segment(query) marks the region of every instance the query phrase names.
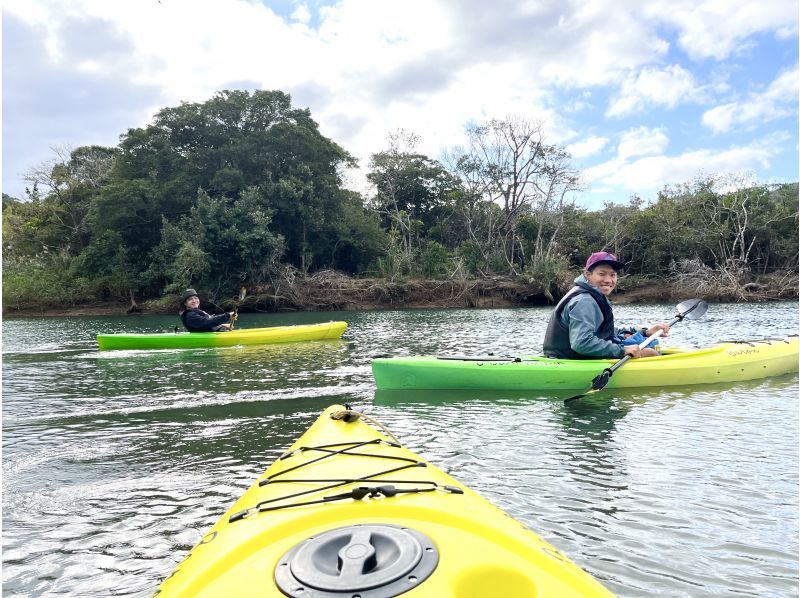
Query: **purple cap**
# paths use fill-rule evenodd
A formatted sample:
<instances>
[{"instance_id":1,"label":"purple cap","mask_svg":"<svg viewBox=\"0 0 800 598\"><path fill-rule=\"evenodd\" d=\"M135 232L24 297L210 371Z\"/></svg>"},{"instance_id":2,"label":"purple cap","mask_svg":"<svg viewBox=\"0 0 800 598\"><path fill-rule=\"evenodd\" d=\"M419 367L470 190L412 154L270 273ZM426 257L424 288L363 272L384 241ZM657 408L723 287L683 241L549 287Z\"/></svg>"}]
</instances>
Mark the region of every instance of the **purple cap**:
<instances>
[{"instance_id":1,"label":"purple cap","mask_svg":"<svg viewBox=\"0 0 800 598\"><path fill-rule=\"evenodd\" d=\"M617 271L625 267L622 262L618 261L615 255L607 252L595 252L588 258L585 267L586 271L601 263L605 263L609 265Z\"/></svg>"}]
</instances>

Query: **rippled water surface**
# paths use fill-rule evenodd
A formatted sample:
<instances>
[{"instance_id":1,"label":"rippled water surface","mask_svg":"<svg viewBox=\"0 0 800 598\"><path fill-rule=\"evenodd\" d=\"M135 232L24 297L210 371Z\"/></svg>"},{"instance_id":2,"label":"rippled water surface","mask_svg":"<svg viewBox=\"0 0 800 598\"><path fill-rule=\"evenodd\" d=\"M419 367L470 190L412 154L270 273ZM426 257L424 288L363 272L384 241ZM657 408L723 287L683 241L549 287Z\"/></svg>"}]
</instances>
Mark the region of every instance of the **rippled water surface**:
<instances>
[{"instance_id":1,"label":"rippled water surface","mask_svg":"<svg viewBox=\"0 0 800 598\"><path fill-rule=\"evenodd\" d=\"M241 316L241 328L346 319L350 326L341 341L200 350L97 352L97 332L172 330L177 317L5 319L2 325L3 595L149 596L230 504L330 403L347 402L385 424L408 446L532 528L621 596L796 596L798 592L798 377L794 375L737 384L607 391L565 406L560 398L536 393L448 392L376 393L369 362L377 354L538 353L550 309L399 311ZM760 305L712 305L703 320L675 325L669 343L703 345L716 341L796 334L799 326L796 303ZM617 306L617 321L634 324L670 319L673 306Z\"/></svg>"}]
</instances>

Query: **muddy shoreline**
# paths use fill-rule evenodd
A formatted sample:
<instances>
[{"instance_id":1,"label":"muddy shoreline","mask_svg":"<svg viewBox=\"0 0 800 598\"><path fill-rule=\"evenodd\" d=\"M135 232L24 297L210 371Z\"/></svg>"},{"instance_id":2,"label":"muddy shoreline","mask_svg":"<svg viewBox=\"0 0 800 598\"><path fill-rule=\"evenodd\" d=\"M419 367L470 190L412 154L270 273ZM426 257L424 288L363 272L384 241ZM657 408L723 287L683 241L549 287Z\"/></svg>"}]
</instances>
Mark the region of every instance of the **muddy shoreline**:
<instances>
[{"instance_id":1,"label":"muddy shoreline","mask_svg":"<svg viewBox=\"0 0 800 598\"><path fill-rule=\"evenodd\" d=\"M493 279L470 281L415 281L400 283L362 279L326 283L303 281L286 288L266 287L252 290L240 308L240 312L337 311L360 311L393 309L506 308L554 305L555 299L530 286L509 280ZM136 308L132 310L130 301L110 301L71 306L12 309L3 306L3 317L31 317L173 315L177 312L177 302L167 298L159 300L143 300L136 303ZM611 300L616 304L676 302L689 297L671 290L658 283L648 283L614 292ZM231 308L225 301L220 303L223 308ZM203 304L204 308L213 310L215 306Z\"/></svg>"}]
</instances>

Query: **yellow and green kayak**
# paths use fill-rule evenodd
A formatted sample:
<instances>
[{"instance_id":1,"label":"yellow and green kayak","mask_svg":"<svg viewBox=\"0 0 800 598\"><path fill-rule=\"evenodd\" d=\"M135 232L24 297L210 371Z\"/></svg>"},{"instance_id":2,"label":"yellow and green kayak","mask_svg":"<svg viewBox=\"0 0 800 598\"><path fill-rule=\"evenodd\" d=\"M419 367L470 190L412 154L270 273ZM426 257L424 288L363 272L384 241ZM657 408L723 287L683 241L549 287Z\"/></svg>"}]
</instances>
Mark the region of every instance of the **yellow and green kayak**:
<instances>
[{"instance_id":1,"label":"yellow and green kayak","mask_svg":"<svg viewBox=\"0 0 800 598\"><path fill-rule=\"evenodd\" d=\"M413 357L382 358L373 360L372 369L378 390L420 389L560 390L581 389L618 360L566 360L532 356L514 357L481 356L471 357L450 357L423 356ZM667 349L662 356L630 360L610 378L606 388L657 387L743 381L798 372L798 336L789 337L719 343L703 349Z\"/></svg>"},{"instance_id":2,"label":"yellow and green kayak","mask_svg":"<svg viewBox=\"0 0 800 598\"><path fill-rule=\"evenodd\" d=\"M147 334L128 333L102 334L96 336L100 350L128 350L220 347L240 345L249 345L272 344L303 341L313 341L340 338L347 327L347 322L332 321L326 323L246 329L236 329L225 332L190 333L185 331Z\"/></svg>"},{"instance_id":3,"label":"yellow and green kayak","mask_svg":"<svg viewBox=\"0 0 800 598\"><path fill-rule=\"evenodd\" d=\"M265 472L221 518L161 585L158 596L206 597L279 596L374 598L397 596L443 598L612 596L606 588L540 537L472 491L399 444L393 436L364 423L356 412L337 405L328 408L299 440Z\"/></svg>"}]
</instances>

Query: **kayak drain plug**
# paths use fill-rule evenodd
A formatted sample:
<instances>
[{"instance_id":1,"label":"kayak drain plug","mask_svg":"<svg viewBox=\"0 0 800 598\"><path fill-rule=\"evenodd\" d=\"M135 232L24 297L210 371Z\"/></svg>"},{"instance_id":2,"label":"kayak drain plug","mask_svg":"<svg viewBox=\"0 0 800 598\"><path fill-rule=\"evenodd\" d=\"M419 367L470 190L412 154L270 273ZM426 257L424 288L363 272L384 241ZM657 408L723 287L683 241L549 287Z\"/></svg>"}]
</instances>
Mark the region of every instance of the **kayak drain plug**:
<instances>
[{"instance_id":1,"label":"kayak drain plug","mask_svg":"<svg viewBox=\"0 0 800 598\"><path fill-rule=\"evenodd\" d=\"M356 593L363 592L371 598L388 598L405 592L425 581L438 565L438 552L432 540L424 534L411 528L385 524L370 524L340 527L306 539L293 547L280 559L275 571L275 580L279 589L288 596L302 595L311 598L350 598Z\"/></svg>"}]
</instances>

